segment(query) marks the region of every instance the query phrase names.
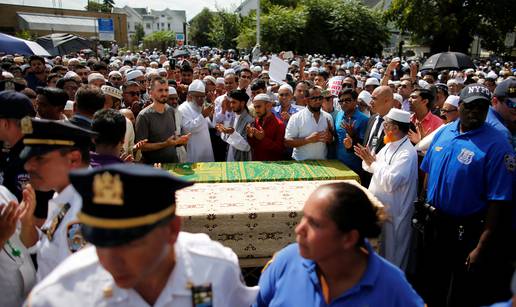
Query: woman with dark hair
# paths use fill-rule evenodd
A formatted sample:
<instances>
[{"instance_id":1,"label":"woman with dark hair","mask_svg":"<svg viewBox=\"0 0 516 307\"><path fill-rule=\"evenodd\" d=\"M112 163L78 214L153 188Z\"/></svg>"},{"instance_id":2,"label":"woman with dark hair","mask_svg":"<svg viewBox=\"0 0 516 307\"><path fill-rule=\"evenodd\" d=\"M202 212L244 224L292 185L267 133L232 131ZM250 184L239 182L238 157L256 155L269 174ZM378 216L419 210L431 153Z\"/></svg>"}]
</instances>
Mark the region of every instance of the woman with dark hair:
<instances>
[{"instance_id":1,"label":"woman with dark hair","mask_svg":"<svg viewBox=\"0 0 516 307\"><path fill-rule=\"evenodd\" d=\"M376 207L359 187L348 183L334 183L321 186L311 194L304 206L304 215L295 230L297 243L288 246L276 254L263 271L259 281L260 291L255 306L424 306L423 301L406 280L403 272L376 254L366 239L378 237L381 231L382 208Z\"/></svg>"}]
</instances>

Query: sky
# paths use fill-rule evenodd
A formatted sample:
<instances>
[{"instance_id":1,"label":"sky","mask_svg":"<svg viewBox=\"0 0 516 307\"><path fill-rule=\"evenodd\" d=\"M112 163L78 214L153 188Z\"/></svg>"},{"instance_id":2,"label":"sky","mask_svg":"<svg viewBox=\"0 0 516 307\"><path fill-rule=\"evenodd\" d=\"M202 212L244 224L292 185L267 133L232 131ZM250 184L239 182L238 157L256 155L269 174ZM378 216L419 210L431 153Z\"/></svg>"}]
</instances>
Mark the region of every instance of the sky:
<instances>
[{"instance_id":1,"label":"sky","mask_svg":"<svg viewBox=\"0 0 516 307\"><path fill-rule=\"evenodd\" d=\"M115 0L115 7L122 7L126 5L133 7L142 7L147 6L148 9L161 10L167 8L167 7L174 10L186 10L187 20L191 19L205 7L209 8L211 10L221 9L234 10L244 0L144 0ZM72 9L83 9L87 4L87 0L0 0L0 3L15 4L49 7ZM101 2L103 0L97 0Z\"/></svg>"}]
</instances>

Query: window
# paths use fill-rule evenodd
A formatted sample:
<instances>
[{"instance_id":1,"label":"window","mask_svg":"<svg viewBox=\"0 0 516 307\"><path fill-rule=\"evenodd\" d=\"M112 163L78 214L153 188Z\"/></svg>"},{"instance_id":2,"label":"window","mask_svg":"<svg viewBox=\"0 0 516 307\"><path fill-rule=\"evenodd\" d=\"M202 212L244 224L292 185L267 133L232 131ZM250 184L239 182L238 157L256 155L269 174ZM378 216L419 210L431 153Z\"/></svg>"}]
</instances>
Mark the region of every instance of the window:
<instances>
[{"instance_id":1,"label":"window","mask_svg":"<svg viewBox=\"0 0 516 307\"><path fill-rule=\"evenodd\" d=\"M171 25L172 24L168 23L168 30L171 30Z\"/></svg>"},{"instance_id":2,"label":"window","mask_svg":"<svg viewBox=\"0 0 516 307\"><path fill-rule=\"evenodd\" d=\"M128 29L130 30L130 24L131 23L127 22Z\"/></svg>"},{"instance_id":3,"label":"window","mask_svg":"<svg viewBox=\"0 0 516 307\"><path fill-rule=\"evenodd\" d=\"M158 31L160 28L159 23L156 24L157 26Z\"/></svg>"},{"instance_id":4,"label":"window","mask_svg":"<svg viewBox=\"0 0 516 307\"><path fill-rule=\"evenodd\" d=\"M147 29L151 29L151 24L149 23L147 23L146 26Z\"/></svg>"},{"instance_id":5,"label":"window","mask_svg":"<svg viewBox=\"0 0 516 307\"><path fill-rule=\"evenodd\" d=\"M160 16L163 18L165 18L165 15L163 14Z\"/></svg>"},{"instance_id":6,"label":"window","mask_svg":"<svg viewBox=\"0 0 516 307\"><path fill-rule=\"evenodd\" d=\"M161 23L161 24L162 29L166 28L165 27L164 23Z\"/></svg>"}]
</instances>

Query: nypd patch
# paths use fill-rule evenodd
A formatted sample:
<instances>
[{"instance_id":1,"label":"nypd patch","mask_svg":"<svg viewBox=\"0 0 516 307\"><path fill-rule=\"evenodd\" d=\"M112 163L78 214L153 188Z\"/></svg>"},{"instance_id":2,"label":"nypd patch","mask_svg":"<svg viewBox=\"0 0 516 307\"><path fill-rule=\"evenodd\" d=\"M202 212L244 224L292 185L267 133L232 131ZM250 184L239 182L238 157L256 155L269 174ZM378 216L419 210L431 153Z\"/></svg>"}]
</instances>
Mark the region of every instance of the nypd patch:
<instances>
[{"instance_id":1,"label":"nypd patch","mask_svg":"<svg viewBox=\"0 0 516 307\"><path fill-rule=\"evenodd\" d=\"M74 223L70 223L67 227L67 237L68 247L71 253L74 253L84 247L87 243L83 237L81 228L81 224L78 222L72 222Z\"/></svg>"},{"instance_id":2,"label":"nypd patch","mask_svg":"<svg viewBox=\"0 0 516 307\"><path fill-rule=\"evenodd\" d=\"M465 165L469 165L472 161L475 154L475 153L463 147L460 153L457 158L459 162L460 162Z\"/></svg>"},{"instance_id":3,"label":"nypd patch","mask_svg":"<svg viewBox=\"0 0 516 307\"><path fill-rule=\"evenodd\" d=\"M515 171L516 167L516 159L514 155L515 154L506 154L504 157L504 163L507 169L508 170L512 172Z\"/></svg>"}]
</instances>

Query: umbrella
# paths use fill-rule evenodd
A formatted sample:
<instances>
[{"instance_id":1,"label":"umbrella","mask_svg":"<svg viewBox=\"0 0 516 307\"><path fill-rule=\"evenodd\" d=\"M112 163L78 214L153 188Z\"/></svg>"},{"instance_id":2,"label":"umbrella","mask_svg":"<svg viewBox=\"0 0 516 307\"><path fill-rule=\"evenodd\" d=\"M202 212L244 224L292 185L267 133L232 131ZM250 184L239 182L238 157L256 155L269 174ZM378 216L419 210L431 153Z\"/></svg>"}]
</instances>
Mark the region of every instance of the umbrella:
<instances>
[{"instance_id":1,"label":"umbrella","mask_svg":"<svg viewBox=\"0 0 516 307\"><path fill-rule=\"evenodd\" d=\"M36 41L52 55L63 55L79 51L83 49L91 48L91 42L84 38L72 34L64 33L56 33L48 35L38 38Z\"/></svg>"},{"instance_id":2,"label":"umbrella","mask_svg":"<svg viewBox=\"0 0 516 307\"><path fill-rule=\"evenodd\" d=\"M427 70L431 69L438 70L461 70L469 68L476 68L472 61L470 57L465 54L457 52L444 52L442 53L438 53L433 55L427 59L421 68L421 70Z\"/></svg>"},{"instance_id":3,"label":"umbrella","mask_svg":"<svg viewBox=\"0 0 516 307\"><path fill-rule=\"evenodd\" d=\"M172 57L174 58L181 57L186 57L190 55L190 52L188 50L184 49L176 49L173 53Z\"/></svg>"},{"instance_id":4,"label":"umbrella","mask_svg":"<svg viewBox=\"0 0 516 307\"><path fill-rule=\"evenodd\" d=\"M2 33L0 33L0 52L7 54L35 55L46 56L50 56L50 54L36 42L25 40Z\"/></svg>"}]
</instances>

